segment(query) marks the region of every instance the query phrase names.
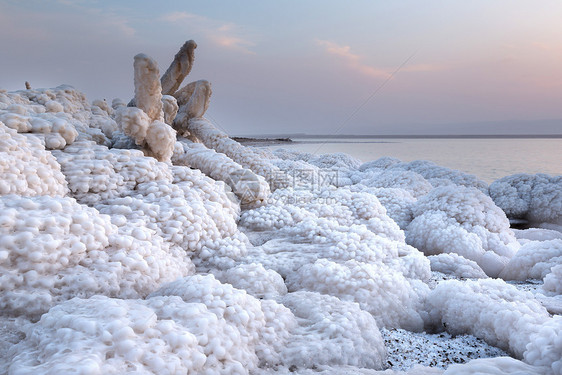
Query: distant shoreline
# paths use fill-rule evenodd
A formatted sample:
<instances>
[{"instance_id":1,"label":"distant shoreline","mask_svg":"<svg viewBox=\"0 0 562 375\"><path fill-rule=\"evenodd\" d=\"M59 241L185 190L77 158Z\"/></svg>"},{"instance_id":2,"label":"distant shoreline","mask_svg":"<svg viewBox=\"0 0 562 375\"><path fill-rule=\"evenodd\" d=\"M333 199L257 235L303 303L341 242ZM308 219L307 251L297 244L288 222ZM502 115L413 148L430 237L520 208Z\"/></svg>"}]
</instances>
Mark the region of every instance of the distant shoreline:
<instances>
[{"instance_id":1,"label":"distant shoreline","mask_svg":"<svg viewBox=\"0 0 562 375\"><path fill-rule=\"evenodd\" d=\"M562 134L526 134L504 135L500 134L496 135L351 135L347 134L335 135L317 134L319 135L301 134L290 134L272 135L269 134L265 135L241 136L231 137L241 143L254 142L288 143L293 142L297 139L315 139L319 138L326 139L340 139L344 138L351 139L362 139L366 138L373 139L523 139L528 138L532 139L551 138L562 138Z\"/></svg>"},{"instance_id":2,"label":"distant shoreline","mask_svg":"<svg viewBox=\"0 0 562 375\"><path fill-rule=\"evenodd\" d=\"M395 139L491 139L562 139L562 134L542 135L313 135L297 134L288 136L286 135L273 135L234 137L230 137L234 140L247 146L263 147L279 145L299 144L324 143L395 143L390 140Z\"/></svg>"},{"instance_id":3,"label":"distant shoreline","mask_svg":"<svg viewBox=\"0 0 562 375\"><path fill-rule=\"evenodd\" d=\"M293 140L287 137L279 137L275 138L265 137L264 138L260 137L232 137L230 138L242 144L249 146L265 146L282 144L293 143Z\"/></svg>"}]
</instances>

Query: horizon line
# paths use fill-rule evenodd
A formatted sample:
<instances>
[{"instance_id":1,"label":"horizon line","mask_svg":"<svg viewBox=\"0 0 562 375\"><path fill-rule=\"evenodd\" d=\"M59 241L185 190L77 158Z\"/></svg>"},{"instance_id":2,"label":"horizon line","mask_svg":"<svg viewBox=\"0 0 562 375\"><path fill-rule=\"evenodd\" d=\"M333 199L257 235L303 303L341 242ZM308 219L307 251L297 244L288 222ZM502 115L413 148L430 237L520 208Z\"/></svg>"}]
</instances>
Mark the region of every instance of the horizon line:
<instances>
[{"instance_id":1,"label":"horizon line","mask_svg":"<svg viewBox=\"0 0 562 375\"><path fill-rule=\"evenodd\" d=\"M257 138L257 139L272 138L340 138L344 137L349 138L562 138L562 133L558 134L382 134L319 134L297 133L280 133L278 134L267 134L233 135L230 137L245 138Z\"/></svg>"}]
</instances>

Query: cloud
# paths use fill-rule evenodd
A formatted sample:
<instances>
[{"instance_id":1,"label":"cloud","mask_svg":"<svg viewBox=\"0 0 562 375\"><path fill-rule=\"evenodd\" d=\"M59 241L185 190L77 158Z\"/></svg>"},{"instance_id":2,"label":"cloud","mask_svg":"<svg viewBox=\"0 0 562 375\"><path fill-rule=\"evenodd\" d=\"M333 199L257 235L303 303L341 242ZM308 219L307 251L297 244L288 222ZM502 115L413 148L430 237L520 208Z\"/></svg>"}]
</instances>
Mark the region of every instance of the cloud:
<instances>
[{"instance_id":1,"label":"cloud","mask_svg":"<svg viewBox=\"0 0 562 375\"><path fill-rule=\"evenodd\" d=\"M250 54L256 54L250 48L255 46L255 43L247 36L243 34L238 25L231 23L227 23L196 14L185 12L172 12L161 16L159 19L162 21L173 24L181 24L186 25L185 21L189 21L189 28L197 30L208 40L217 46Z\"/></svg>"},{"instance_id":2,"label":"cloud","mask_svg":"<svg viewBox=\"0 0 562 375\"><path fill-rule=\"evenodd\" d=\"M382 79L389 79L397 67L387 68L383 68L371 66L363 63L363 57L357 54L351 52L351 47L347 45L343 46L327 40L316 40L316 43L323 48L329 54L339 57L351 69L365 75L375 78ZM419 64L415 65L406 65L399 70L402 72L409 72L413 73L420 72L431 72L440 71L446 69L446 66L442 64Z\"/></svg>"},{"instance_id":3,"label":"cloud","mask_svg":"<svg viewBox=\"0 0 562 375\"><path fill-rule=\"evenodd\" d=\"M328 53L336 56L342 59L350 69L360 72L362 74L375 78L385 79L390 77L390 72L386 70L381 69L367 65L361 62L362 58L358 55L351 52L351 46L342 46L330 41L322 40L316 40L317 44L322 47Z\"/></svg>"}]
</instances>

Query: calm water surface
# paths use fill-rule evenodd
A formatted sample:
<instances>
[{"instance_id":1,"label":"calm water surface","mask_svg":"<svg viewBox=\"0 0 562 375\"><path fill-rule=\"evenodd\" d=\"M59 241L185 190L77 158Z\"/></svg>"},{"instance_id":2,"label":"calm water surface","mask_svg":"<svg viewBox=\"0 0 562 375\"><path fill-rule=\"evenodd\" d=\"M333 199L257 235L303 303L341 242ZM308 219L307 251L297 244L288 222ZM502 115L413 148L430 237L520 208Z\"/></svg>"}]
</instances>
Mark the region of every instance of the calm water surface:
<instances>
[{"instance_id":1,"label":"calm water surface","mask_svg":"<svg viewBox=\"0 0 562 375\"><path fill-rule=\"evenodd\" d=\"M552 175L562 175L562 138L554 138L490 139L398 139L352 138L330 139L314 138L302 139L294 138L295 143L281 146L268 146L272 149L285 148L318 154L340 152L349 154L365 162L377 159L383 156L392 156L406 162L416 160L430 160L440 165L459 170L475 175L489 183L501 177L517 173L544 173Z\"/></svg>"}]
</instances>

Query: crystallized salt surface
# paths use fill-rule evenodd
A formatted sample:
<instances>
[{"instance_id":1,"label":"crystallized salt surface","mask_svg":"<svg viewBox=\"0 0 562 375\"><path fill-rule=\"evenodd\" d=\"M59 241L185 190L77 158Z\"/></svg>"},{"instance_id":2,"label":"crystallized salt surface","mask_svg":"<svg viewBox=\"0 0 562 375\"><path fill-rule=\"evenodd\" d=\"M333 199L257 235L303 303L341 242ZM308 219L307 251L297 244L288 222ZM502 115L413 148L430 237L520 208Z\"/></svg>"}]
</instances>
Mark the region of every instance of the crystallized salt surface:
<instances>
[{"instance_id":1,"label":"crystallized salt surface","mask_svg":"<svg viewBox=\"0 0 562 375\"><path fill-rule=\"evenodd\" d=\"M122 100L88 102L83 94L68 86L0 94L0 260L0 374L86 373L207 374L542 374L562 374L561 280L560 179L543 175L509 177L489 186L475 177L422 161L407 163L389 157L365 163L344 154L318 155L288 151L269 152L240 145L203 118L211 95L211 82L201 80L179 87L192 66L195 42L187 41L161 79L157 62L142 53L135 57L135 97L128 108ZM541 224L544 228L513 232L507 217Z\"/></svg>"}]
</instances>

